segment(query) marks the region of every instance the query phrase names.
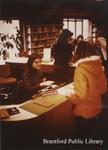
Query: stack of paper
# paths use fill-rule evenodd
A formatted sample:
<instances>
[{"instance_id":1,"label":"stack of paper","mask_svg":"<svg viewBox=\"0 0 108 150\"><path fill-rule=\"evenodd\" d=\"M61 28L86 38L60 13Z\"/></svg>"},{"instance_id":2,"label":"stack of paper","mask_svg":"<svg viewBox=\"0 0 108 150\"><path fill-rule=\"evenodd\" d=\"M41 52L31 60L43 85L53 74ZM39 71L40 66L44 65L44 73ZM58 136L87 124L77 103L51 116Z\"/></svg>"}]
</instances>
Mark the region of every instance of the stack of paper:
<instances>
[{"instance_id":1,"label":"stack of paper","mask_svg":"<svg viewBox=\"0 0 108 150\"><path fill-rule=\"evenodd\" d=\"M67 96L71 94L74 94L75 93L74 89L74 85L75 84L71 83L58 89L58 93L62 95Z\"/></svg>"},{"instance_id":2,"label":"stack of paper","mask_svg":"<svg viewBox=\"0 0 108 150\"><path fill-rule=\"evenodd\" d=\"M50 107L54 105L54 102L50 100L53 98L50 96L42 96L40 97L35 100L33 100L33 103L38 104L45 107Z\"/></svg>"}]
</instances>

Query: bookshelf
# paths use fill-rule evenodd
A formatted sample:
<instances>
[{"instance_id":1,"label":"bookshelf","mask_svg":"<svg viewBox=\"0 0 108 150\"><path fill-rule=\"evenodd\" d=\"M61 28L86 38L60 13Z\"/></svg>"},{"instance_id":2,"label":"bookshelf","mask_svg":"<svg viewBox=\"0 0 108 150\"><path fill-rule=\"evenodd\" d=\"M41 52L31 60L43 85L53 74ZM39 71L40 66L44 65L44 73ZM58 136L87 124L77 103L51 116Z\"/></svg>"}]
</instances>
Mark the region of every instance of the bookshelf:
<instances>
[{"instance_id":1,"label":"bookshelf","mask_svg":"<svg viewBox=\"0 0 108 150\"><path fill-rule=\"evenodd\" d=\"M26 44L28 52L30 49L32 53L33 52L35 51L41 53L39 54L43 54L43 49L46 48L51 48L54 42L58 37L60 34L61 29L62 31L63 25L64 24L54 24L50 25L26 25Z\"/></svg>"}]
</instances>

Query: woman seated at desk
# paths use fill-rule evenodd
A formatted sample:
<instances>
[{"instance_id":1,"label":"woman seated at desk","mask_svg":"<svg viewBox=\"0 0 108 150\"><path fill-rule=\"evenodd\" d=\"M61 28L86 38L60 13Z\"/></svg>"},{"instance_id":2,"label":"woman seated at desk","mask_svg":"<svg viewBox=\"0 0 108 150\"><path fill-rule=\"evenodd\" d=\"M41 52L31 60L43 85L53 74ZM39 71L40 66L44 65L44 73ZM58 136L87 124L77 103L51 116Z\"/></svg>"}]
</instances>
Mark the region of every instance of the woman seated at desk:
<instances>
[{"instance_id":1,"label":"woman seated at desk","mask_svg":"<svg viewBox=\"0 0 108 150\"><path fill-rule=\"evenodd\" d=\"M26 93L25 97L30 98L32 98L30 97L38 92L38 90L39 90L46 87L47 85L47 83L43 81L46 81L46 78L44 74L40 71L41 65L41 56L38 54L31 54L29 57L27 64L27 68L24 73L23 76L25 91L25 95Z\"/></svg>"}]
</instances>

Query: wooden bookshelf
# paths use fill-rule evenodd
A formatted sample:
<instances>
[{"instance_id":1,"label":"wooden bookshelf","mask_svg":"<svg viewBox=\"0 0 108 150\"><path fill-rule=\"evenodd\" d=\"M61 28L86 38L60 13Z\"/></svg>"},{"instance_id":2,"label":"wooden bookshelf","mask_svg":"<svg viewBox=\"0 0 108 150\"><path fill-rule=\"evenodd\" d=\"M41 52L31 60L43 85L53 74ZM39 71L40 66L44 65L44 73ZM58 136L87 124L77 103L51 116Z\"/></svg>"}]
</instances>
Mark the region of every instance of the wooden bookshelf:
<instances>
[{"instance_id":1,"label":"wooden bookshelf","mask_svg":"<svg viewBox=\"0 0 108 150\"><path fill-rule=\"evenodd\" d=\"M54 42L58 37L60 34L61 29L62 31L63 24L52 24L50 25L26 25L26 44L28 52L29 50L38 52L42 54L43 53L43 49L45 48L52 47L52 46Z\"/></svg>"}]
</instances>

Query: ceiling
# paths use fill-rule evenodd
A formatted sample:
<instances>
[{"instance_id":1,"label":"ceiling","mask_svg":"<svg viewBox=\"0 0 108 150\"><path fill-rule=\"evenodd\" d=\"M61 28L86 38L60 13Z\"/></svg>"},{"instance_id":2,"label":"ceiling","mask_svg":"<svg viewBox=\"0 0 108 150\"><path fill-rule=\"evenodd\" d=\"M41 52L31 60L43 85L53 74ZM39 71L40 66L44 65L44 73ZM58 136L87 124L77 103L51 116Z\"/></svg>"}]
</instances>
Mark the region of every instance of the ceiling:
<instances>
[{"instance_id":1,"label":"ceiling","mask_svg":"<svg viewBox=\"0 0 108 150\"><path fill-rule=\"evenodd\" d=\"M18 18L23 17L27 17L42 16L46 16L46 15L50 16L67 17L86 17L84 18L93 17L102 17L102 16L107 14L107 1L103 0L3 0L0 2L1 8L1 18L16 17Z\"/></svg>"}]
</instances>

